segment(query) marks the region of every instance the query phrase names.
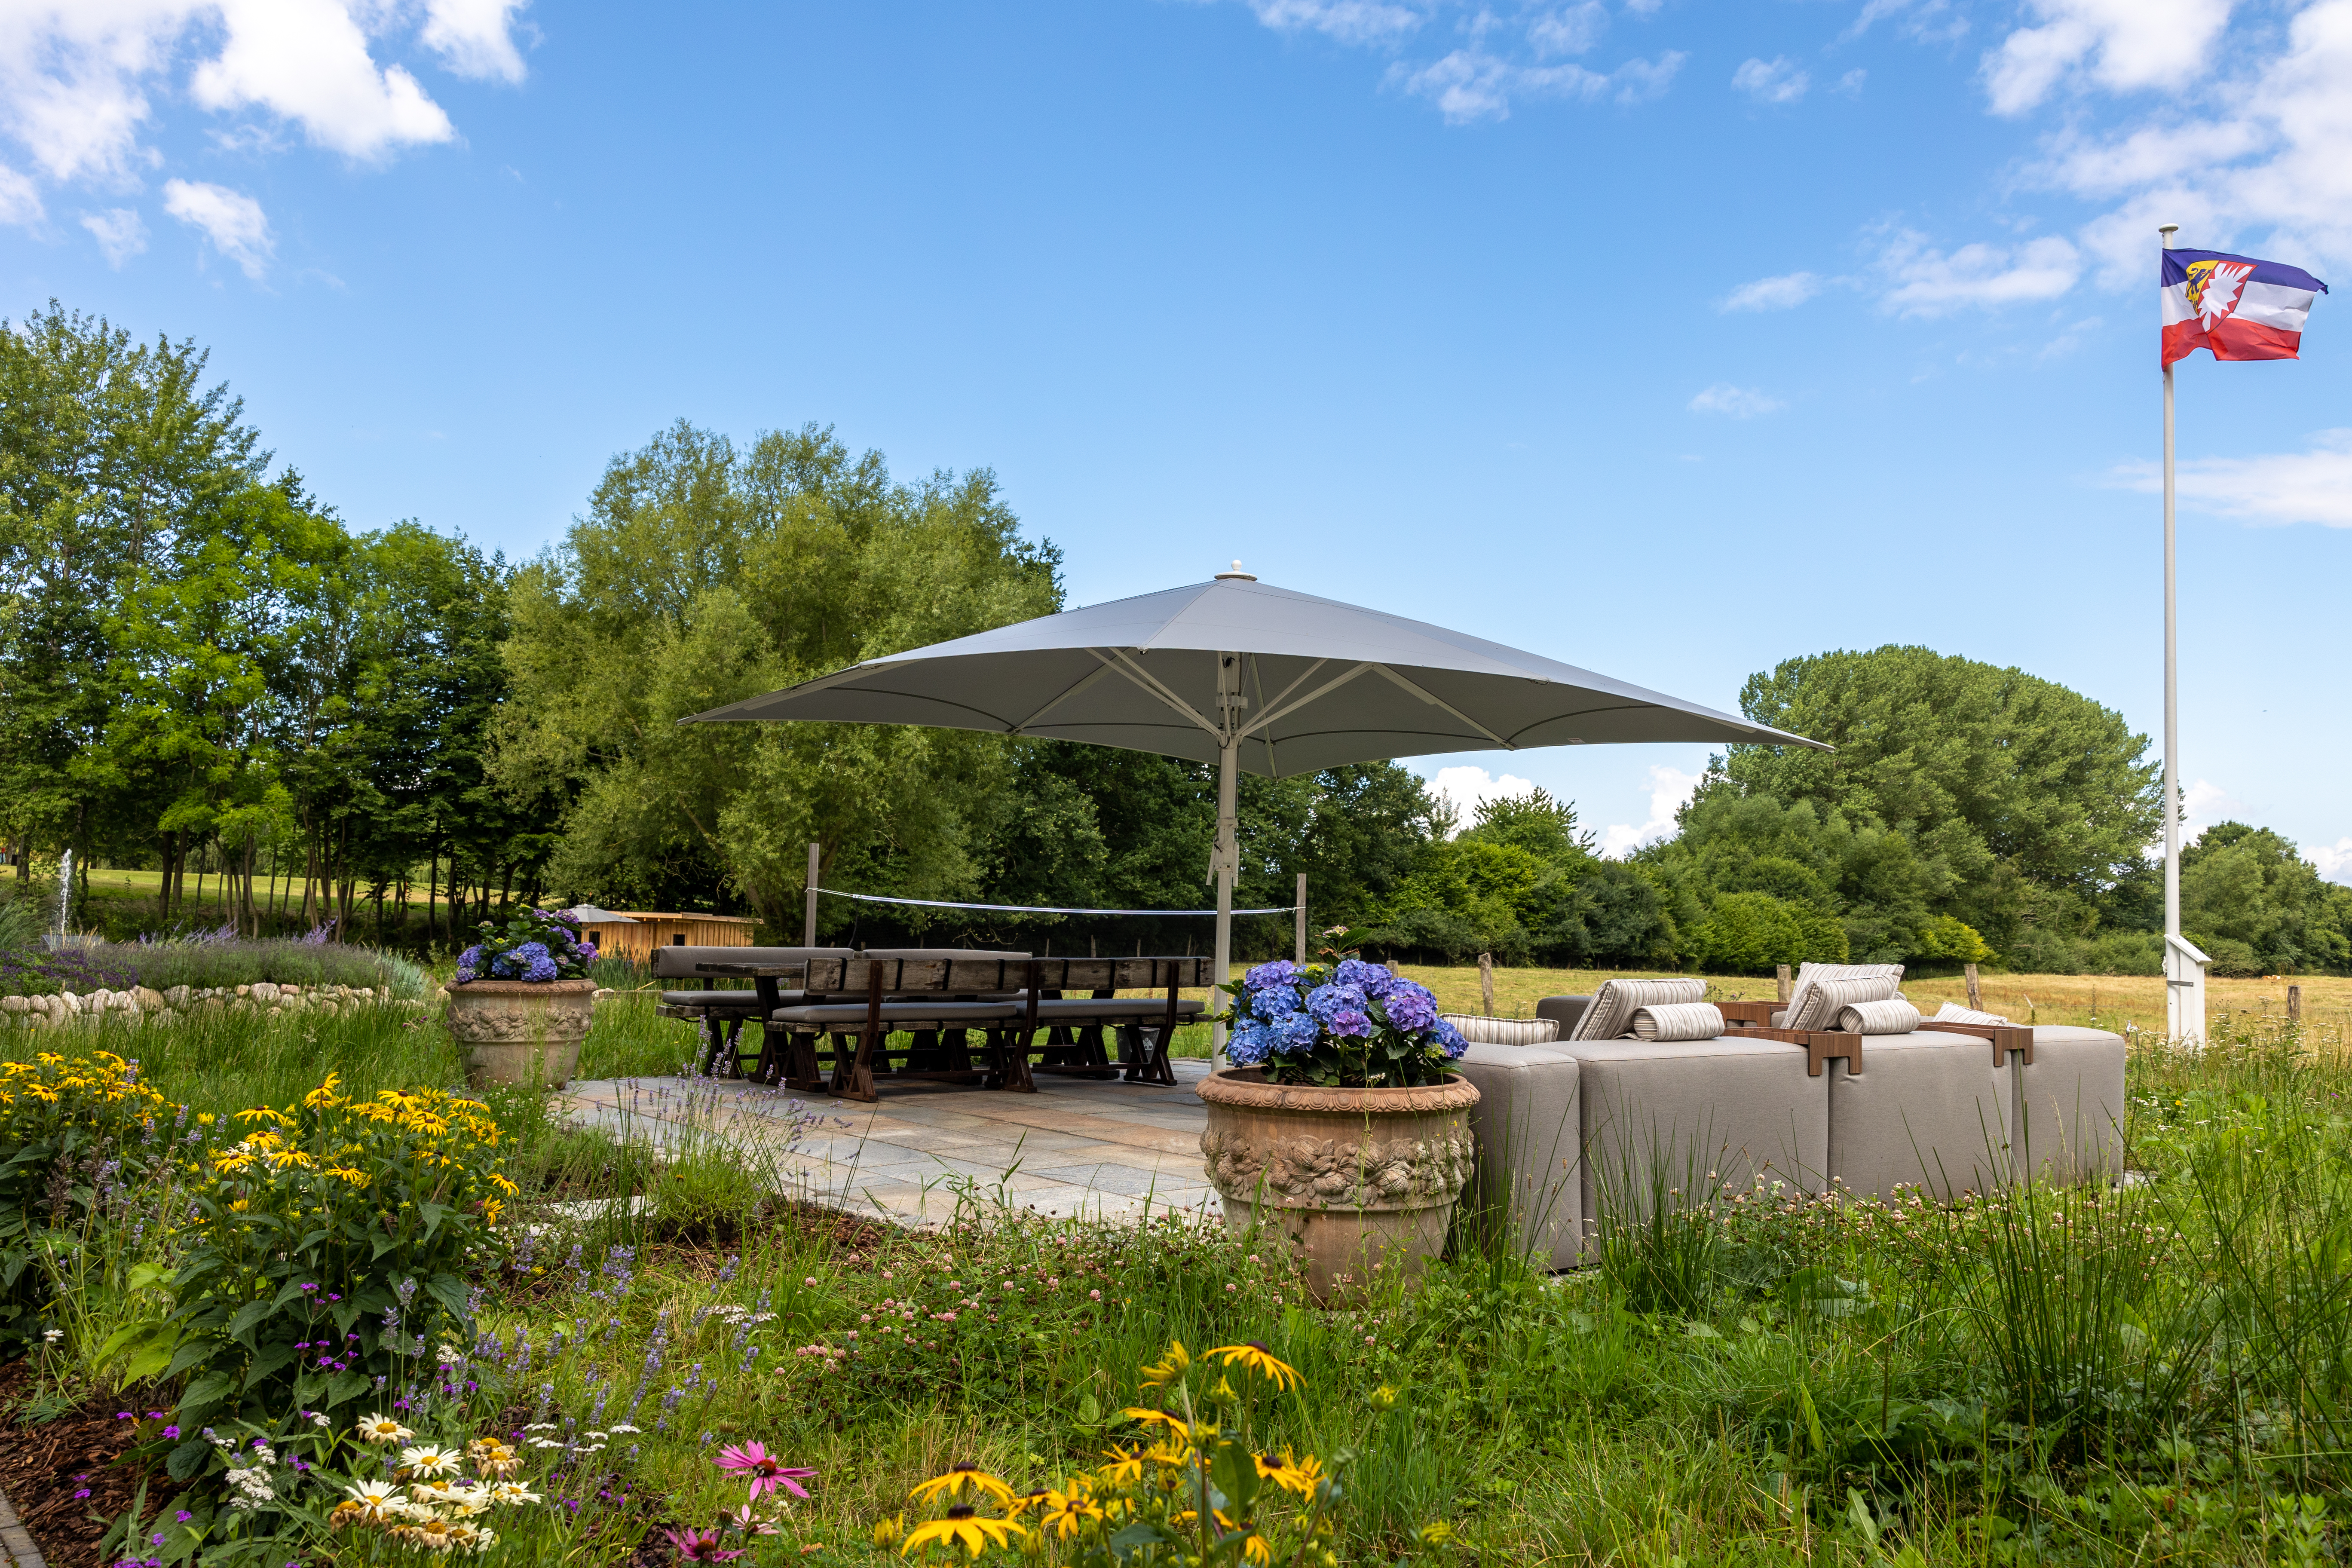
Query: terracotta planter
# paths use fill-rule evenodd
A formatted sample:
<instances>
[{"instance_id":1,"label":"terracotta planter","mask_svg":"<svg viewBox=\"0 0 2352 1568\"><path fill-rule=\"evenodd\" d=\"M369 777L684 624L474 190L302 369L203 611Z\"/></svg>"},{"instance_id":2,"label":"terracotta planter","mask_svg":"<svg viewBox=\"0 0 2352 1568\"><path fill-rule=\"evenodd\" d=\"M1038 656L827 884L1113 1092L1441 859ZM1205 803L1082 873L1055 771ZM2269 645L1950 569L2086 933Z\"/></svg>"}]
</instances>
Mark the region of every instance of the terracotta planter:
<instances>
[{"instance_id":1,"label":"terracotta planter","mask_svg":"<svg viewBox=\"0 0 2352 1568\"><path fill-rule=\"evenodd\" d=\"M447 987L446 1024L453 1037L467 1049L469 1079L475 1083L563 1085L576 1069L581 1045L590 1026L596 983L586 978L541 983L482 979Z\"/></svg>"},{"instance_id":2,"label":"terracotta planter","mask_svg":"<svg viewBox=\"0 0 2352 1568\"><path fill-rule=\"evenodd\" d=\"M1374 1262L1411 1278L1442 1249L1452 1211L1473 1169L1474 1147L1467 1114L1480 1096L1466 1079L1412 1089L1333 1089L1269 1084L1257 1068L1219 1071L1198 1088L1209 1118L1200 1143L1229 1228L1239 1234L1255 1225L1282 1233L1297 1251L1317 1300L1327 1300L1370 1277Z\"/></svg>"}]
</instances>

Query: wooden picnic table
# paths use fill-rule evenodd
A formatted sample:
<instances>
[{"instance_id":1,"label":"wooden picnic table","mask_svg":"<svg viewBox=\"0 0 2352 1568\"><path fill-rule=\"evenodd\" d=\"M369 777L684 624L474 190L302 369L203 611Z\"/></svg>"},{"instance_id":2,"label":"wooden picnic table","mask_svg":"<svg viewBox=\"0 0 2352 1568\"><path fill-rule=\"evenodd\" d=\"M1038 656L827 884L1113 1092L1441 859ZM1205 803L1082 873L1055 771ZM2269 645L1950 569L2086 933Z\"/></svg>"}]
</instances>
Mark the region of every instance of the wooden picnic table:
<instances>
[{"instance_id":1,"label":"wooden picnic table","mask_svg":"<svg viewBox=\"0 0 2352 1568\"><path fill-rule=\"evenodd\" d=\"M1014 958L978 955L969 958L837 958L780 962L703 961L693 965L697 974L752 980L758 997L763 1037L754 1079L868 1102L876 1100L875 1077L951 1081L1034 1093L1034 1071L1172 1085L1177 1081L1168 1057L1181 1012L1180 992L1212 984L1212 961L1205 958ZM898 1031L934 1038L932 1046L907 1047L905 1066L892 1064L889 1035ZM1147 1013L1115 994L1121 990L1166 991L1164 1004ZM976 1027L987 1033L986 1066L971 1062L968 1033ZM782 980L801 977L803 998L790 1009L782 1005ZM1121 1029L1121 1058L1111 1061L1100 1037L1105 1026ZM831 1075L819 1077L819 1043L828 1036L835 1041ZM1157 1023L1157 1037L1145 1044L1143 1025ZM1050 1031L1045 1046L1034 1043L1040 1027ZM1075 989L1090 993L1086 1002L1065 994Z\"/></svg>"}]
</instances>

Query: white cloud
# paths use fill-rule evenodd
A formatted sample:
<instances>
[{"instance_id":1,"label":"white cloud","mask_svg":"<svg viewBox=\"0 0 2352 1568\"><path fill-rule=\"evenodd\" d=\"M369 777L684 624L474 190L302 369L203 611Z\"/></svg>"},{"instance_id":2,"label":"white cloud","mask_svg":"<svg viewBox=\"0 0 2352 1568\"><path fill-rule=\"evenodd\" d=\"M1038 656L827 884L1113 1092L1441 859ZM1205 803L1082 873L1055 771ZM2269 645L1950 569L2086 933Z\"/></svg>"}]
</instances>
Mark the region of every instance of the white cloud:
<instances>
[{"instance_id":1,"label":"white cloud","mask_svg":"<svg viewBox=\"0 0 2352 1568\"><path fill-rule=\"evenodd\" d=\"M2202 510L2261 522L2282 523L2311 522L2352 529L2352 427L2321 431L2311 437L2311 449L2306 452L2192 459L2176 464L2176 485L2180 500ZM2109 474L2110 484L2150 493L2161 491L2161 470L2158 464L2142 462L2120 466Z\"/></svg>"},{"instance_id":2,"label":"white cloud","mask_svg":"<svg viewBox=\"0 0 2352 1568\"><path fill-rule=\"evenodd\" d=\"M1737 419L1745 419L1777 412L1786 407L1786 403L1759 390L1738 387L1728 384L1716 384L1706 388L1692 397L1687 406L1690 412L1722 414Z\"/></svg>"},{"instance_id":3,"label":"white cloud","mask_svg":"<svg viewBox=\"0 0 2352 1568\"><path fill-rule=\"evenodd\" d=\"M140 141L162 105L189 102L220 115L258 110L314 143L357 159L380 159L404 147L448 141L456 134L447 116L407 69L375 59L377 45L416 19L420 7L395 0L6 0L0 4L0 134L26 149L36 174L52 183L89 182L108 189L133 188L161 157ZM420 40L460 74L519 80L524 69L513 38L514 0L423 0ZM240 148L275 149L269 125L225 126L226 141Z\"/></svg>"},{"instance_id":4,"label":"white cloud","mask_svg":"<svg viewBox=\"0 0 2352 1568\"><path fill-rule=\"evenodd\" d=\"M442 57L448 68L462 77L521 82L527 70L513 37L514 14L521 9L527 0L427 0L425 23L420 34L421 42Z\"/></svg>"},{"instance_id":5,"label":"white cloud","mask_svg":"<svg viewBox=\"0 0 2352 1568\"><path fill-rule=\"evenodd\" d=\"M149 235L145 224L135 208L117 207L100 213L82 215L80 225L95 237L110 267L120 269L128 258L146 250Z\"/></svg>"},{"instance_id":6,"label":"white cloud","mask_svg":"<svg viewBox=\"0 0 2352 1568\"><path fill-rule=\"evenodd\" d=\"M341 0L222 0L226 30L220 55L198 67L191 79L191 94L201 106L221 111L259 107L302 126L312 142L355 158L378 158L403 145L445 142L455 135L450 121L409 73L399 67L377 68L366 36Z\"/></svg>"},{"instance_id":7,"label":"white cloud","mask_svg":"<svg viewBox=\"0 0 2352 1568\"><path fill-rule=\"evenodd\" d=\"M1528 38L1539 58L1549 58L1584 53L1595 45L1605 31L1609 21L1606 6L1598 0L1585 0L1581 3L1538 14L1528 27Z\"/></svg>"},{"instance_id":8,"label":"white cloud","mask_svg":"<svg viewBox=\"0 0 2352 1568\"><path fill-rule=\"evenodd\" d=\"M2352 886L2352 837L2339 838L2333 846L2318 846L2306 848L2305 854L2326 879Z\"/></svg>"},{"instance_id":9,"label":"white cloud","mask_svg":"<svg viewBox=\"0 0 2352 1568\"><path fill-rule=\"evenodd\" d=\"M1536 786L1528 780L1507 773L1496 778L1482 766L1461 764L1441 769L1427 781L1431 791L1452 805L1460 826L1466 826L1473 823L1476 806L1484 801L1527 795Z\"/></svg>"},{"instance_id":10,"label":"white cloud","mask_svg":"<svg viewBox=\"0 0 2352 1568\"><path fill-rule=\"evenodd\" d=\"M2250 812L2246 803L2231 795L2224 787L2201 778L2183 790L2181 843L2185 847L2195 842L2206 830L2223 821L2244 818ZM2159 836L2153 847L2153 853L2160 861L2163 843Z\"/></svg>"},{"instance_id":11,"label":"white cloud","mask_svg":"<svg viewBox=\"0 0 2352 1568\"><path fill-rule=\"evenodd\" d=\"M1834 89L1849 96L1858 96L1866 81L1867 70L1860 68L1847 71L1840 77Z\"/></svg>"},{"instance_id":12,"label":"white cloud","mask_svg":"<svg viewBox=\"0 0 2352 1568\"><path fill-rule=\"evenodd\" d=\"M0 163L0 225L28 225L38 221L43 215L44 208L34 183L24 174L4 163Z\"/></svg>"},{"instance_id":13,"label":"white cloud","mask_svg":"<svg viewBox=\"0 0 2352 1568\"><path fill-rule=\"evenodd\" d=\"M1718 308L1725 311L1753 311L1789 309L1802 303L1820 293L1823 280L1811 271L1797 272L1758 279L1737 287Z\"/></svg>"},{"instance_id":14,"label":"white cloud","mask_svg":"<svg viewBox=\"0 0 2352 1568\"><path fill-rule=\"evenodd\" d=\"M1732 79L1733 87L1761 102L1772 104L1792 103L1802 98L1810 86L1809 75L1781 56L1768 61L1752 58L1740 64Z\"/></svg>"},{"instance_id":15,"label":"white cloud","mask_svg":"<svg viewBox=\"0 0 2352 1568\"><path fill-rule=\"evenodd\" d=\"M1608 857L1622 858L1643 847L1670 836L1675 829L1675 813L1691 799L1704 775L1654 763L1649 769L1651 794L1650 820L1641 825L1612 825L1602 837L1601 850Z\"/></svg>"},{"instance_id":16,"label":"white cloud","mask_svg":"<svg viewBox=\"0 0 2352 1568\"><path fill-rule=\"evenodd\" d=\"M223 256L237 264L249 279L259 279L274 253L274 243L264 210L256 199L219 185L173 179L164 187L165 211L201 230Z\"/></svg>"},{"instance_id":17,"label":"white cloud","mask_svg":"<svg viewBox=\"0 0 2352 1568\"><path fill-rule=\"evenodd\" d=\"M1662 94L1684 60L1683 55L1669 52L1655 62L1635 59L1607 75L1571 64L1544 67L1522 65L1476 46L1458 49L1416 70L1400 67L1391 73L1407 92L1433 100L1449 123L1465 123L1480 120L1507 118L1514 98L1555 98L1591 101L1612 97L1619 102L1635 102Z\"/></svg>"},{"instance_id":18,"label":"white cloud","mask_svg":"<svg viewBox=\"0 0 2352 1568\"><path fill-rule=\"evenodd\" d=\"M1886 243L1879 263L1890 284L1882 302L1890 310L1906 316L1937 316L1971 306L1989 307L2057 298L2071 289L2081 273L2080 257L2074 247L2063 238L2044 236L2012 248L1976 242L1946 254L1929 247L1923 235L1899 230Z\"/></svg>"},{"instance_id":19,"label":"white cloud","mask_svg":"<svg viewBox=\"0 0 2352 1568\"><path fill-rule=\"evenodd\" d=\"M2044 20L2042 26L2017 29L1984 58L1982 68L1994 111L2013 115L2035 107L2078 66L2095 85L2116 91L2181 86L2204 71L2229 21L2231 0L2032 0L2032 10Z\"/></svg>"},{"instance_id":20,"label":"white cloud","mask_svg":"<svg viewBox=\"0 0 2352 1568\"><path fill-rule=\"evenodd\" d=\"M1247 0L1260 23L1280 31L1313 31L1344 43L1358 44L1390 41L1420 27L1424 17L1412 7L1373 0Z\"/></svg>"}]
</instances>

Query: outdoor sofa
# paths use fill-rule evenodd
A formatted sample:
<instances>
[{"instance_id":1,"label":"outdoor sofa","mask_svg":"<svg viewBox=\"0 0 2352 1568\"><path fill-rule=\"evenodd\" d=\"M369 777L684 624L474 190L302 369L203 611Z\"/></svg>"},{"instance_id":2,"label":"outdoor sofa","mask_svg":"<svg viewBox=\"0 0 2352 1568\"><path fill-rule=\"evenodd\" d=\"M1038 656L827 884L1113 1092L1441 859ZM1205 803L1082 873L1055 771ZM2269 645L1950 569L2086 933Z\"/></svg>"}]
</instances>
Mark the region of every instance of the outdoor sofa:
<instances>
[{"instance_id":1,"label":"outdoor sofa","mask_svg":"<svg viewBox=\"0 0 2352 1568\"><path fill-rule=\"evenodd\" d=\"M1909 1187L1946 1198L2020 1180L2088 1181L2120 1173L2125 1042L2109 1032L2064 1026L2017 1027L1985 1015L1921 1019L1895 991L1900 967L1805 965L1787 1004L1701 1004L1706 983L1696 979L1610 982L1597 995L1546 997L1535 1009L1558 1037L1525 1046L1473 1043L1462 1067L1485 1096L1496 1084L1507 1105L1482 1109L1477 1191L1503 1201L1526 1248L1562 1268L1593 1248L1604 1212L1643 1219L1662 1202L1676 1205L1733 1197L1756 1191L1888 1198Z\"/></svg>"}]
</instances>

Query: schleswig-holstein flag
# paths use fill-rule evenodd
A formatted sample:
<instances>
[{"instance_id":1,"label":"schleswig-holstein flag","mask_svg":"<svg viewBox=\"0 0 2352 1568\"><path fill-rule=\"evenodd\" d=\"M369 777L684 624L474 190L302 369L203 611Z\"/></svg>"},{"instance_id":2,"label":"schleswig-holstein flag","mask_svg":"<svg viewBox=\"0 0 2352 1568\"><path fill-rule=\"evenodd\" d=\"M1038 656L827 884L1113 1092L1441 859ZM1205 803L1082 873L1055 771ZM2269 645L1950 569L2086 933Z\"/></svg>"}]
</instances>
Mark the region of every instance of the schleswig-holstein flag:
<instances>
[{"instance_id":1,"label":"schleswig-holstein flag","mask_svg":"<svg viewBox=\"0 0 2352 1568\"><path fill-rule=\"evenodd\" d=\"M2328 287L2307 272L2291 266L2218 252L2168 248L2161 251L2161 363L2166 368L2202 347L2219 360L2252 361L2298 357L2299 340L2313 300Z\"/></svg>"}]
</instances>

